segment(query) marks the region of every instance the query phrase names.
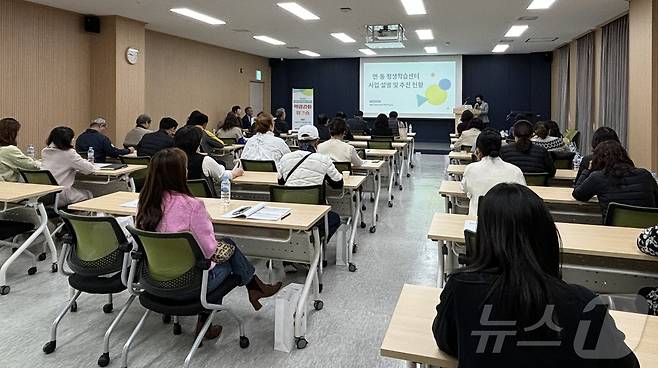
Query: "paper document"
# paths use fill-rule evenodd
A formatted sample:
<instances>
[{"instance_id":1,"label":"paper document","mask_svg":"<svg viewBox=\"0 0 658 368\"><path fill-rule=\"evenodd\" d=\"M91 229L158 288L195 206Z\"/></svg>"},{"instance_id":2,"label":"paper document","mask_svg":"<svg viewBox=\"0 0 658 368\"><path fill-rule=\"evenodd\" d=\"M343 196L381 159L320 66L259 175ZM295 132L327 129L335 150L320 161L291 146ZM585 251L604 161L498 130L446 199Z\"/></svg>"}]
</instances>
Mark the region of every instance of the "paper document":
<instances>
[{"instance_id":1,"label":"paper document","mask_svg":"<svg viewBox=\"0 0 658 368\"><path fill-rule=\"evenodd\" d=\"M477 233L477 221L475 220L466 220L464 224L464 230L467 230L475 233L476 231Z\"/></svg>"},{"instance_id":2,"label":"paper document","mask_svg":"<svg viewBox=\"0 0 658 368\"><path fill-rule=\"evenodd\" d=\"M109 163L95 163L93 164L95 168L100 169L104 168L112 164Z\"/></svg>"},{"instance_id":3,"label":"paper document","mask_svg":"<svg viewBox=\"0 0 658 368\"><path fill-rule=\"evenodd\" d=\"M264 203L260 203L253 206L242 206L234 210L223 215L223 217L230 218L236 218L241 217L254 220L277 221L282 219L292 212L290 208L267 207Z\"/></svg>"},{"instance_id":4,"label":"paper document","mask_svg":"<svg viewBox=\"0 0 658 368\"><path fill-rule=\"evenodd\" d=\"M129 208L137 208L138 206L138 199L134 200L121 204L120 207Z\"/></svg>"}]
</instances>

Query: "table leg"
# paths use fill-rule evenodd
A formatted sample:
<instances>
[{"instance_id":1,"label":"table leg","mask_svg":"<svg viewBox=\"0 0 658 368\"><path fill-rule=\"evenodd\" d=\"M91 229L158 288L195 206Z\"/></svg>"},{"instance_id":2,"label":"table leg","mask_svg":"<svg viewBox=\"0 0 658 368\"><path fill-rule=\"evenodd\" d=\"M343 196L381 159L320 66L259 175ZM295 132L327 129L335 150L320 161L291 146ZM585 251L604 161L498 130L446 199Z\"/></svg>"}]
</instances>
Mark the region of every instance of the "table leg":
<instances>
[{"instance_id":1,"label":"table leg","mask_svg":"<svg viewBox=\"0 0 658 368\"><path fill-rule=\"evenodd\" d=\"M134 193L135 191L136 193L136 186L133 177L129 177L128 184L130 191Z\"/></svg>"},{"instance_id":2,"label":"table leg","mask_svg":"<svg viewBox=\"0 0 658 368\"><path fill-rule=\"evenodd\" d=\"M445 274L449 274L453 272L455 268L454 265L455 264L454 259L454 242L448 241L450 242L446 242L447 249L447 253L445 257L445 259L444 270Z\"/></svg>"},{"instance_id":3,"label":"table leg","mask_svg":"<svg viewBox=\"0 0 658 368\"><path fill-rule=\"evenodd\" d=\"M438 248L438 254L437 285L438 288L443 288L444 283L444 279L445 261L443 251L443 244L442 240L437 242Z\"/></svg>"},{"instance_id":4,"label":"table leg","mask_svg":"<svg viewBox=\"0 0 658 368\"><path fill-rule=\"evenodd\" d=\"M381 174L379 170L376 170L374 178L375 182L375 200L373 208L373 224L370 230L371 234L376 232L376 227L378 220L378 208L381 190Z\"/></svg>"},{"instance_id":5,"label":"table leg","mask_svg":"<svg viewBox=\"0 0 658 368\"><path fill-rule=\"evenodd\" d=\"M313 235L313 242L312 246L313 250L311 258L311 264L303 286L302 293L298 301L295 316L294 334L296 338L303 338L306 331L302 329L302 319L306 313L306 305L312 285L315 289L313 290L316 301L319 301L319 287L317 278L316 278L318 266L320 259L321 248L322 246L319 234L318 228L316 227L312 229Z\"/></svg>"},{"instance_id":6,"label":"table leg","mask_svg":"<svg viewBox=\"0 0 658 368\"><path fill-rule=\"evenodd\" d=\"M400 150L399 156L400 156L399 174L398 178L399 184L399 189L402 190L403 188L402 184L402 180L404 172L405 166L406 168L406 163L404 150Z\"/></svg>"},{"instance_id":7,"label":"table leg","mask_svg":"<svg viewBox=\"0 0 658 368\"><path fill-rule=\"evenodd\" d=\"M354 249L356 245L356 235L358 227L360 223L360 215L361 201L360 196L357 192L356 201L356 206L354 206L353 215L352 231L349 238L347 246L347 252L348 268L350 272L356 271L356 266L352 262L352 256ZM354 191L350 191L350 197L354 195Z\"/></svg>"},{"instance_id":8,"label":"table leg","mask_svg":"<svg viewBox=\"0 0 658 368\"><path fill-rule=\"evenodd\" d=\"M393 207L393 201L392 203L393 198L392 191L395 174L394 162L394 158L392 157L388 159L389 161L389 176L388 197L388 207Z\"/></svg>"}]
</instances>

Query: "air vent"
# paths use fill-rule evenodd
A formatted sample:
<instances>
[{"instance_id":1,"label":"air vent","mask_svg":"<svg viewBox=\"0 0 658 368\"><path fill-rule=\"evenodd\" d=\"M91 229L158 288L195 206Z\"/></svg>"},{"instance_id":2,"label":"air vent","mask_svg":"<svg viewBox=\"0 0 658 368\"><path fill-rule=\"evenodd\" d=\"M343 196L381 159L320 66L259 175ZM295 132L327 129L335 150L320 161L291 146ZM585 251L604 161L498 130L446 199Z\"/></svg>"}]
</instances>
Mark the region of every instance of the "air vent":
<instances>
[{"instance_id":1,"label":"air vent","mask_svg":"<svg viewBox=\"0 0 658 368\"><path fill-rule=\"evenodd\" d=\"M523 16L518 18L519 21L533 21L539 19L539 17L537 16Z\"/></svg>"},{"instance_id":2,"label":"air vent","mask_svg":"<svg viewBox=\"0 0 658 368\"><path fill-rule=\"evenodd\" d=\"M233 32L240 33L250 33L251 31L247 29L232 29Z\"/></svg>"},{"instance_id":3,"label":"air vent","mask_svg":"<svg viewBox=\"0 0 658 368\"><path fill-rule=\"evenodd\" d=\"M294 46L290 46L288 47L287 48L287 49L294 50L299 50L299 47Z\"/></svg>"},{"instance_id":4,"label":"air vent","mask_svg":"<svg viewBox=\"0 0 658 368\"><path fill-rule=\"evenodd\" d=\"M559 39L558 37L539 37L535 38L529 38L524 42L529 43L548 43L553 42Z\"/></svg>"}]
</instances>

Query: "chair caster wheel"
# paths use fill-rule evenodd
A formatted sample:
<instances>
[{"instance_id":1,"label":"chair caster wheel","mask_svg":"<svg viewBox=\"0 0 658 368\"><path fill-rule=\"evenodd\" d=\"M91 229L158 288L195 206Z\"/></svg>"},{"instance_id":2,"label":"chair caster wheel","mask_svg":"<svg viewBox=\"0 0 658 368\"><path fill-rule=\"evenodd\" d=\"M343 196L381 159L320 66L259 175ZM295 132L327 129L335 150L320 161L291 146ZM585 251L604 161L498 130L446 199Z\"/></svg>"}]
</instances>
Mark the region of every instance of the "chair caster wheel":
<instances>
[{"instance_id":1,"label":"chair caster wheel","mask_svg":"<svg viewBox=\"0 0 658 368\"><path fill-rule=\"evenodd\" d=\"M401 185L399 185L399 190L402 191L403 190L403 186Z\"/></svg>"},{"instance_id":2,"label":"chair caster wheel","mask_svg":"<svg viewBox=\"0 0 658 368\"><path fill-rule=\"evenodd\" d=\"M71 312L77 312L78 307L77 302L73 302L73 304L71 304L70 309Z\"/></svg>"},{"instance_id":3,"label":"chair caster wheel","mask_svg":"<svg viewBox=\"0 0 658 368\"><path fill-rule=\"evenodd\" d=\"M350 263L348 267L349 272L355 272L357 269L357 267L352 263Z\"/></svg>"},{"instance_id":4,"label":"chair caster wheel","mask_svg":"<svg viewBox=\"0 0 658 368\"><path fill-rule=\"evenodd\" d=\"M318 311L323 309L323 301L319 300L316 300L314 303L314 309Z\"/></svg>"},{"instance_id":5,"label":"chair caster wheel","mask_svg":"<svg viewBox=\"0 0 658 368\"><path fill-rule=\"evenodd\" d=\"M322 263L323 268L326 268L328 264L328 261L327 260L323 260Z\"/></svg>"},{"instance_id":6,"label":"chair caster wheel","mask_svg":"<svg viewBox=\"0 0 658 368\"><path fill-rule=\"evenodd\" d=\"M362 221L360 224L361 229L362 228L365 228L366 227L366 223Z\"/></svg>"},{"instance_id":7,"label":"chair caster wheel","mask_svg":"<svg viewBox=\"0 0 658 368\"><path fill-rule=\"evenodd\" d=\"M51 266L51 271L52 273L56 273L58 271L58 267L57 263L53 263Z\"/></svg>"},{"instance_id":8,"label":"chair caster wheel","mask_svg":"<svg viewBox=\"0 0 658 368\"><path fill-rule=\"evenodd\" d=\"M362 205L361 210L364 211L368 208L364 205Z\"/></svg>"},{"instance_id":9,"label":"chair caster wheel","mask_svg":"<svg viewBox=\"0 0 658 368\"><path fill-rule=\"evenodd\" d=\"M37 271L37 268L36 267L32 267L30 268L29 268L27 272L29 276L30 275L34 275Z\"/></svg>"},{"instance_id":10,"label":"chair caster wheel","mask_svg":"<svg viewBox=\"0 0 658 368\"><path fill-rule=\"evenodd\" d=\"M354 244L352 250L353 255L355 253L357 253L358 247L358 245L356 244Z\"/></svg>"},{"instance_id":11,"label":"chair caster wheel","mask_svg":"<svg viewBox=\"0 0 658 368\"><path fill-rule=\"evenodd\" d=\"M375 201L375 198L372 198L371 196L370 201L372 203L376 202Z\"/></svg>"},{"instance_id":12,"label":"chair caster wheel","mask_svg":"<svg viewBox=\"0 0 658 368\"><path fill-rule=\"evenodd\" d=\"M375 233L376 231L376 226L372 226L369 231L371 232L369 233Z\"/></svg>"},{"instance_id":13,"label":"chair caster wheel","mask_svg":"<svg viewBox=\"0 0 658 368\"><path fill-rule=\"evenodd\" d=\"M182 328L180 324L178 323L174 323L173 328L173 334L176 335L181 335L182 333Z\"/></svg>"},{"instance_id":14,"label":"chair caster wheel","mask_svg":"<svg viewBox=\"0 0 658 368\"><path fill-rule=\"evenodd\" d=\"M379 216L377 213L376 217L376 221L379 221Z\"/></svg>"},{"instance_id":15,"label":"chair caster wheel","mask_svg":"<svg viewBox=\"0 0 658 368\"><path fill-rule=\"evenodd\" d=\"M392 193L391 198L392 200L396 198L395 197Z\"/></svg>"},{"instance_id":16,"label":"chair caster wheel","mask_svg":"<svg viewBox=\"0 0 658 368\"><path fill-rule=\"evenodd\" d=\"M410 167L413 168L416 166L414 164L410 164Z\"/></svg>"},{"instance_id":17,"label":"chair caster wheel","mask_svg":"<svg viewBox=\"0 0 658 368\"><path fill-rule=\"evenodd\" d=\"M54 340L52 341L50 341L45 344L42 349L45 354L49 354L53 352L56 348L56 341Z\"/></svg>"},{"instance_id":18,"label":"chair caster wheel","mask_svg":"<svg viewBox=\"0 0 658 368\"><path fill-rule=\"evenodd\" d=\"M100 367L106 367L108 364L109 366L110 360L109 353L103 353L99 358L97 362Z\"/></svg>"},{"instance_id":19,"label":"chair caster wheel","mask_svg":"<svg viewBox=\"0 0 658 368\"><path fill-rule=\"evenodd\" d=\"M239 346L243 349L246 349L248 346L249 348L250 343L249 339L245 336L240 336L239 342Z\"/></svg>"},{"instance_id":20,"label":"chair caster wheel","mask_svg":"<svg viewBox=\"0 0 658 368\"><path fill-rule=\"evenodd\" d=\"M303 337L301 337L296 339L296 347L301 350L302 349L306 348L308 344L308 341Z\"/></svg>"},{"instance_id":21,"label":"chair caster wheel","mask_svg":"<svg viewBox=\"0 0 658 368\"><path fill-rule=\"evenodd\" d=\"M103 305L103 309L102 307L104 313L108 314L113 312L113 304L111 303L110 303Z\"/></svg>"},{"instance_id":22,"label":"chair caster wheel","mask_svg":"<svg viewBox=\"0 0 658 368\"><path fill-rule=\"evenodd\" d=\"M392 201L390 201L389 200L388 205L389 208L393 207L393 205Z\"/></svg>"},{"instance_id":23,"label":"chair caster wheel","mask_svg":"<svg viewBox=\"0 0 658 368\"><path fill-rule=\"evenodd\" d=\"M46 253L45 252L40 254L39 254L37 259L39 260L37 261L44 261L47 257Z\"/></svg>"},{"instance_id":24,"label":"chair caster wheel","mask_svg":"<svg viewBox=\"0 0 658 368\"><path fill-rule=\"evenodd\" d=\"M5 295L9 294L10 290L10 286L6 285L2 285L4 286L0 287L0 295Z\"/></svg>"},{"instance_id":25,"label":"chair caster wheel","mask_svg":"<svg viewBox=\"0 0 658 368\"><path fill-rule=\"evenodd\" d=\"M165 324L170 324L172 319L170 315L162 315L162 322Z\"/></svg>"}]
</instances>

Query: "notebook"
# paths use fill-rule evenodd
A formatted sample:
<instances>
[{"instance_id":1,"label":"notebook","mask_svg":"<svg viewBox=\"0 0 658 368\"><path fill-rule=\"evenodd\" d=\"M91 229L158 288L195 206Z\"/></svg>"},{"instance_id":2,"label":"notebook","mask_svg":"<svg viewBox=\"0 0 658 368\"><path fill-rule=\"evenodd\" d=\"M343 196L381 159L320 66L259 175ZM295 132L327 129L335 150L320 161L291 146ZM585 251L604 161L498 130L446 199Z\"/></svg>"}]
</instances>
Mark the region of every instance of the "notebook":
<instances>
[{"instance_id":1,"label":"notebook","mask_svg":"<svg viewBox=\"0 0 658 368\"><path fill-rule=\"evenodd\" d=\"M475 220L466 220L464 224L464 230L467 230L476 233L477 231L477 221Z\"/></svg>"},{"instance_id":2,"label":"notebook","mask_svg":"<svg viewBox=\"0 0 658 368\"><path fill-rule=\"evenodd\" d=\"M112 171L120 169L125 168L129 165L126 164L118 163L116 164L94 164L94 166L102 171Z\"/></svg>"},{"instance_id":3,"label":"notebook","mask_svg":"<svg viewBox=\"0 0 658 368\"><path fill-rule=\"evenodd\" d=\"M267 207L264 203L260 203L253 206L242 206L234 210L223 215L223 217L230 218L236 218L240 217L253 220L276 221L280 220L288 216L291 212L291 208Z\"/></svg>"}]
</instances>

